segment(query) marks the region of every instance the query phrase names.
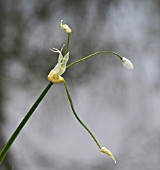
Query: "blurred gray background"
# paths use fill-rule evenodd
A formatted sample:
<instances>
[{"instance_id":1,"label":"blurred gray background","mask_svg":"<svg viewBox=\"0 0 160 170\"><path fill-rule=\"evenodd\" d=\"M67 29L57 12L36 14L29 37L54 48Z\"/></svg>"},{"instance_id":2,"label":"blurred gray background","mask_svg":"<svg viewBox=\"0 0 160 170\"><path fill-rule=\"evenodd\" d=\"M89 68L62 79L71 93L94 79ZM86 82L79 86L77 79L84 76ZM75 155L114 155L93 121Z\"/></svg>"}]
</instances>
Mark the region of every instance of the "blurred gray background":
<instances>
[{"instance_id":1,"label":"blurred gray background","mask_svg":"<svg viewBox=\"0 0 160 170\"><path fill-rule=\"evenodd\" d=\"M11 135L33 103L48 83L47 78L48 72L53 68L57 61L57 55L48 50L53 47L60 48L66 41L67 35L59 27L60 20L63 19L72 29L70 45L70 63L97 51L104 50L112 50L127 58L131 59L135 67L134 71L129 71L123 68L119 60L115 56L109 55L101 55L74 66L67 70L64 76L68 83L75 107L79 115L95 135L102 146L105 146L113 152L117 160L117 165L108 157L100 152L92 139L76 120L73 115L64 89L63 84L53 85L50 90L13 145L0 170L11 170L12 165L17 170L110 170L152 170L150 169L159 170L160 166L160 117L159 113L160 97L160 57L159 53L160 43L160 0L49 0L0 0L0 85L0 149Z\"/></svg>"}]
</instances>

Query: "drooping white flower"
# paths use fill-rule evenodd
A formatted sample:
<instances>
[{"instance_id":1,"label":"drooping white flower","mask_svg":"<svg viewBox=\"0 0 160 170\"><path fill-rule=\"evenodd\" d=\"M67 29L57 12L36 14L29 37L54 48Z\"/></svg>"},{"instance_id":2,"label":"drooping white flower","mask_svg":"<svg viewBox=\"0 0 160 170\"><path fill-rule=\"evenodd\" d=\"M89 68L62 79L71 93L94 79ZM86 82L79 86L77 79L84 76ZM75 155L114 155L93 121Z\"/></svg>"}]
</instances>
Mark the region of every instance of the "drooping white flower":
<instances>
[{"instance_id":1,"label":"drooping white flower","mask_svg":"<svg viewBox=\"0 0 160 170\"><path fill-rule=\"evenodd\" d=\"M100 151L108 155L114 162L116 165L116 161L111 151L104 147L101 147Z\"/></svg>"},{"instance_id":2,"label":"drooping white flower","mask_svg":"<svg viewBox=\"0 0 160 170\"><path fill-rule=\"evenodd\" d=\"M67 24L63 24L63 20L61 20L60 25L61 29L65 30L66 33L71 33L72 30L71 29Z\"/></svg>"},{"instance_id":3,"label":"drooping white flower","mask_svg":"<svg viewBox=\"0 0 160 170\"><path fill-rule=\"evenodd\" d=\"M128 59L124 57L122 57L122 60L121 58L123 66L128 69L133 69L134 68L132 62Z\"/></svg>"},{"instance_id":4,"label":"drooping white flower","mask_svg":"<svg viewBox=\"0 0 160 170\"><path fill-rule=\"evenodd\" d=\"M58 62L55 67L51 70L48 76L48 80L52 82L53 83L58 83L63 82L64 78L60 76L65 72L66 68L66 65L69 59L69 51L63 58L62 52L63 48L63 46L59 52L59 50L55 48L54 48L50 50L56 53L59 53Z\"/></svg>"}]
</instances>

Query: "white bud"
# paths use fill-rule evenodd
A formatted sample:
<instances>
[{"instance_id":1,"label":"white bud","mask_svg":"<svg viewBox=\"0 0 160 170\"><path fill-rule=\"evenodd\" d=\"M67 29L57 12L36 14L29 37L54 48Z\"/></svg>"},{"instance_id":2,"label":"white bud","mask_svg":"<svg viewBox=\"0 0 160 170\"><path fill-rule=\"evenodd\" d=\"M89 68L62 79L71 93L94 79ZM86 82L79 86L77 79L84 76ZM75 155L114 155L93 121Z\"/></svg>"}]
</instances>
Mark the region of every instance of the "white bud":
<instances>
[{"instance_id":1,"label":"white bud","mask_svg":"<svg viewBox=\"0 0 160 170\"><path fill-rule=\"evenodd\" d=\"M133 65L132 62L128 59L124 57L122 57L122 63L125 68L129 69L133 69Z\"/></svg>"},{"instance_id":2,"label":"white bud","mask_svg":"<svg viewBox=\"0 0 160 170\"><path fill-rule=\"evenodd\" d=\"M65 30L66 33L71 33L72 30L71 29L67 24L63 24L63 20L61 20L60 25L61 29Z\"/></svg>"},{"instance_id":3,"label":"white bud","mask_svg":"<svg viewBox=\"0 0 160 170\"><path fill-rule=\"evenodd\" d=\"M101 147L100 151L108 155L114 162L116 165L116 161L112 153L111 152L111 151L104 147Z\"/></svg>"}]
</instances>

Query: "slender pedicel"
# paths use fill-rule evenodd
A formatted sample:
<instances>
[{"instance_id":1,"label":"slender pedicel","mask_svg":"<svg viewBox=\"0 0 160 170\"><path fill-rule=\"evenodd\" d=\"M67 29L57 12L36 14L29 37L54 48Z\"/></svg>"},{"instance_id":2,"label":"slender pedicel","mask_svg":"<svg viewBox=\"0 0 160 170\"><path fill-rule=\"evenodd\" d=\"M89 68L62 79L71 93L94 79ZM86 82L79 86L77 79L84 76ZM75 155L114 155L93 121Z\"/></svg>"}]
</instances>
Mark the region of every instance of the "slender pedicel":
<instances>
[{"instance_id":1,"label":"slender pedicel","mask_svg":"<svg viewBox=\"0 0 160 170\"><path fill-rule=\"evenodd\" d=\"M70 94L65 80L63 81L64 83L64 85L68 99L70 103L70 105L74 115L81 125L86 129L93 139L99 148L100 150L101 148L101 147L97 140L90 130L88 128L82 121L77 114L74 108L73 102Z\"/></svg>"},{"instance_id":2,"label":"slender pedicel","mask_svg":"<svg viewBox=\"0 0 160 170\"><path fill-rule=\"evenodd\" d=\"M67 66L67 68L68 68L76 64L78 64L78 63L90 58L99 54L103 54L107 53L112 54L116 56L120 59L122 60L123 57L122 57L118 54L112 51L100 51L96 52L85 57L72 63Z\"/></svg>"}]
</instances>

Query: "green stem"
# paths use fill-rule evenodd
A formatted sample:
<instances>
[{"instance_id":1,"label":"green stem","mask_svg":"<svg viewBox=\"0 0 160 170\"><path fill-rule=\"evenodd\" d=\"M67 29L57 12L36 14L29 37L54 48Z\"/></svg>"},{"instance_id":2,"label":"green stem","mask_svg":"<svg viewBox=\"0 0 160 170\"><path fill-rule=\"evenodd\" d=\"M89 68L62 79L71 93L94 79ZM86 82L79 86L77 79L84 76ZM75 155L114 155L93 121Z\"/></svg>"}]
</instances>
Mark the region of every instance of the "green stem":
<instances>
[{"instance_id":1,"label":"green stem","mask_svg":"<svg viewBox=\"0 0 160 170\"><path fill-rule=\"evenodd\" d=\"M68 33L68 35L66 47L64 57L68 52L69 45L70 39L70 33Z\"/></svg>"},{"instance_id":2,"label":"green stem","mask_svg":"<svg viewBox=\"0 0 160 170\"><path fill-rule=\"evenodd\" d=\"M101 148L101 146L100 145L93 134L92 133L82 121L77 114L74 108L74 107L71 96L70 95L67 85L65 80L64 79L64 84L68 99L69 99L70 105L74 115L79 122L88 132L96 143L100 150Z\"/></svg>"},{"instance_id":3,"label":"green stem","mask_svg":"<svg viewBox=\"0 0 160 170\"><path fill-rule=\"evenodd\" d=\"M17 137L18 135L21 131L33 113L44 97L53 84L52 82L49 82L45 89L44 90L36 101L28 112L19 125L8 141L2 149L0 153L0 166L2 162L9 150L13 143ZM70 37L70 33L68 33L67 44L66 43L65 56L68 52Z\"/></svg>"},{"instance_id":4,"label":"green stem","mask_svg":"<svg viewBox=\"0 0 160 170\"><path fill-rule=\"evenodd\" d=\"M116 53L112 51L98 51L100 52L96 52L85 57L70 64L65 68L68 68L78 63L90 58L98 54L108 53L112 54L116 56L122 60L122 57Z\"/></svg>"},{"instance_id":5,"label":"green stem","mask_svg":"<svg viewBox=\"0 0 160 170\"><path fill-rule=\"evenodd\" d=\"M13 143L22 129L23 129L24 126L27 122L33 113L44 97L53 84L54 83L49 82L49 83L39 97L28 112L19 125L8 141L1 151L0 154L0 166L2 162L10 148Z\"/></svg>"}]
</instances>

